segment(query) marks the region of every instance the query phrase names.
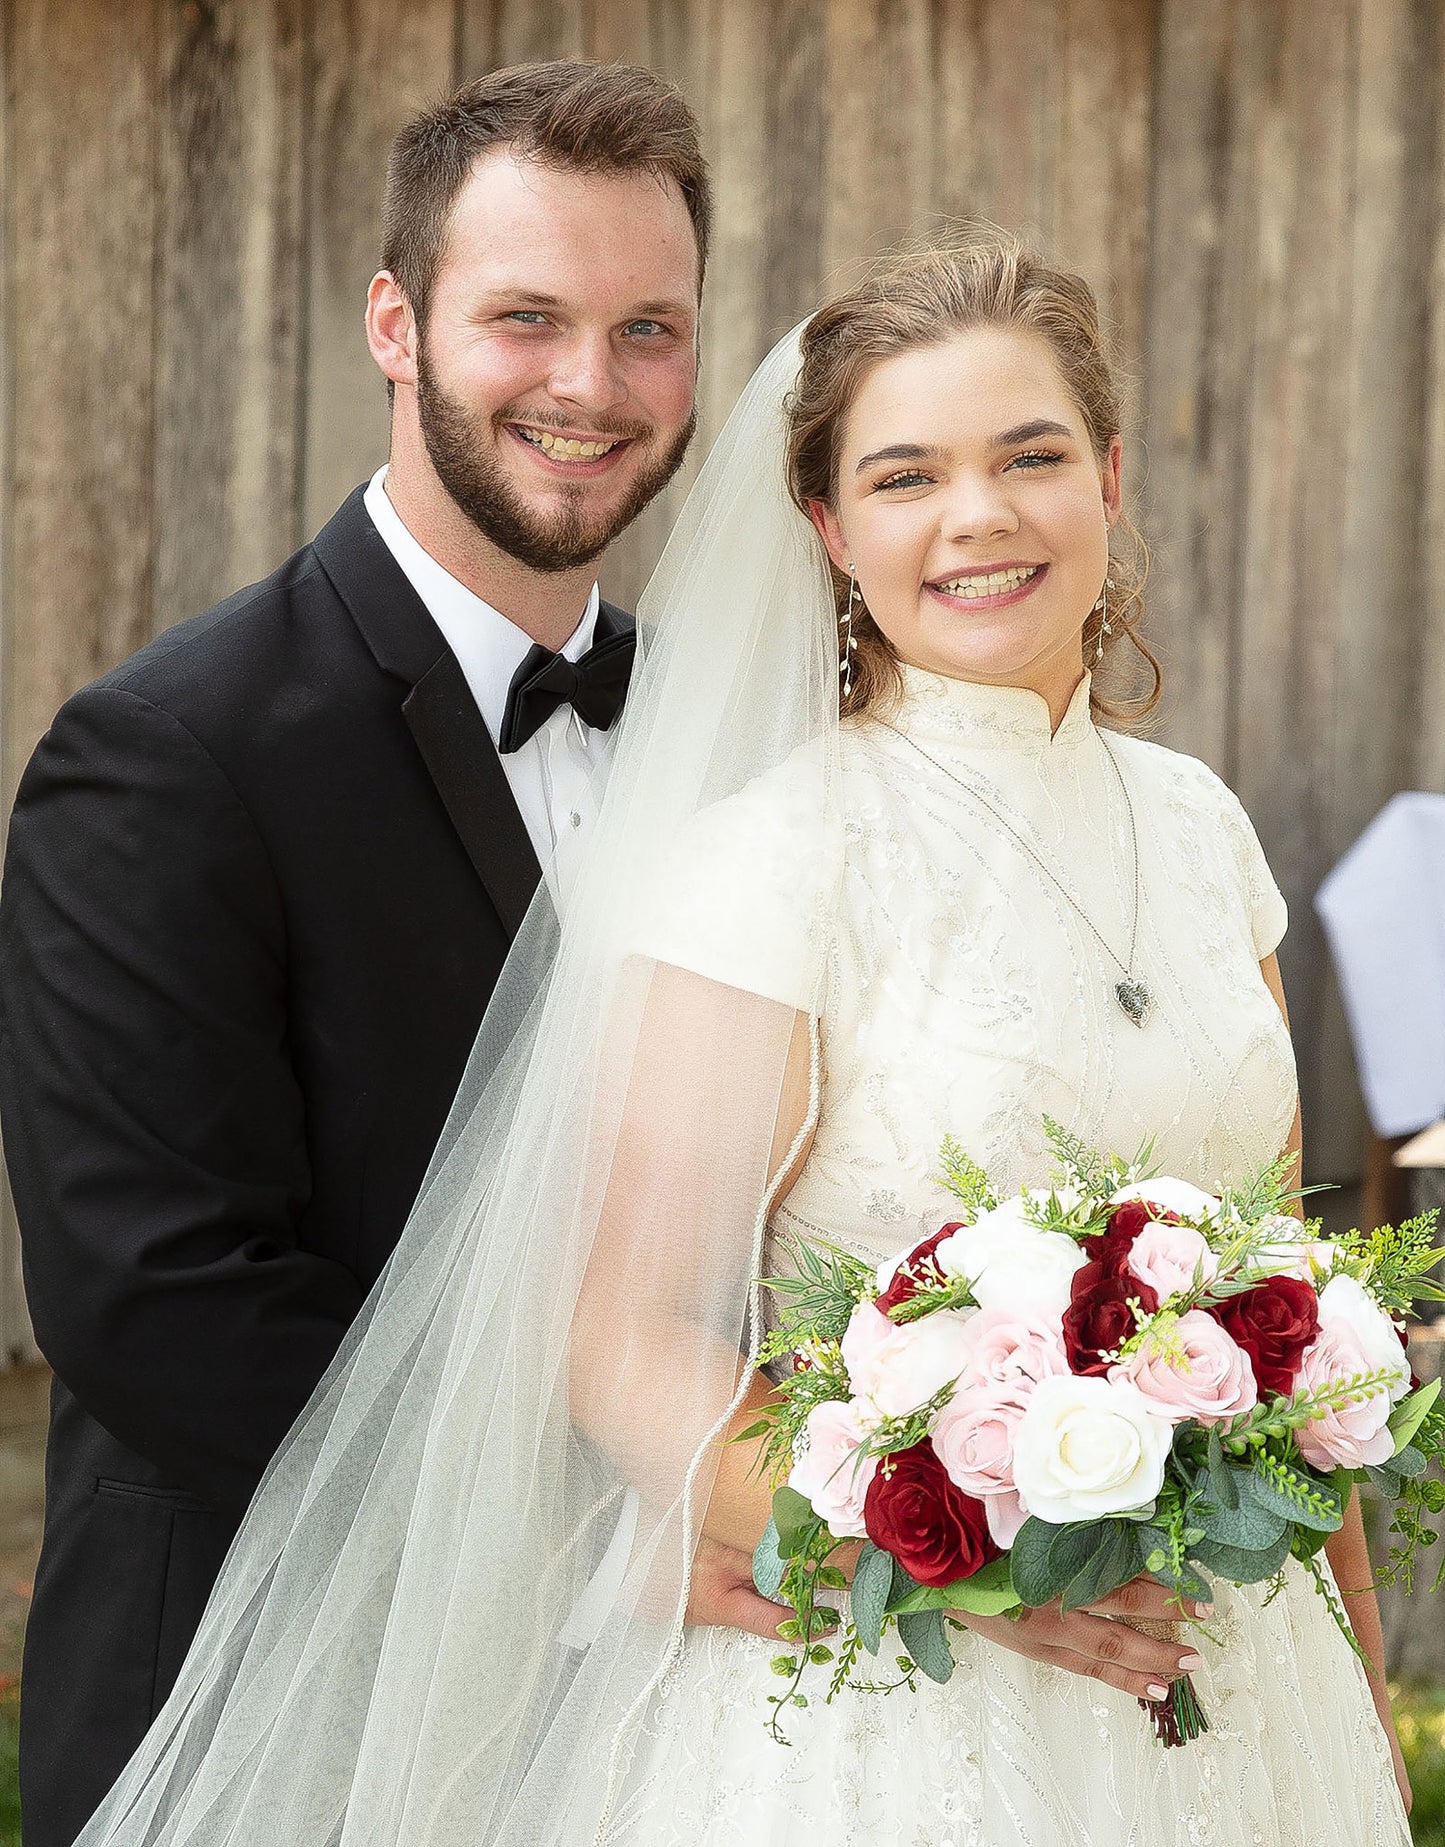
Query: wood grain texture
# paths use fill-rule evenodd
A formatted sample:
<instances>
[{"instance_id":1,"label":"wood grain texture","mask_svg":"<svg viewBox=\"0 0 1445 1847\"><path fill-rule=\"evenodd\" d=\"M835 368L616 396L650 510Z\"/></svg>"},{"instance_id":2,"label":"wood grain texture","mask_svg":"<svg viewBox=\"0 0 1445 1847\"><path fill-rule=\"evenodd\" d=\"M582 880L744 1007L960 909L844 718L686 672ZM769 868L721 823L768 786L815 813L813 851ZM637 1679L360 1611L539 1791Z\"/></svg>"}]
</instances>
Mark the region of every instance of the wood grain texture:
<instances>
[{"instance_id":1,"label":"wood grain texture","mask_svg":"<svg viewBox=\"0 0 1445 1847\"><path fill-rule=\"evenodd\" d=\"M34 307L13 325L10 671L6 688L6 789L11 792L34 743L68 693L146 641L150 632L155 319L153 285L158 190L154 151L157 110L157 20L154 0L117 9L95 0L55 0L54 5L17 7L12 50L13 145L25 153L14 169L12 258L17 284Z\"/></svg>"},{"instance_id":2,"label":"wood grain texture","mask_svg":"<svg viewBox=\"0 0 1445 1847\"><path fill-rule=\"evenodd\" d=\"M1421 385L1425 408L1423 443L1417 478L1421 510L1420 555L1420 649L1418 667L1409 687L1414 696L1408 724L1411 747L1410 783L1415 787L1445 792L1445 16L1427 0L1422 0L1422 10L1433 38L1427 69L1435 75L1422 86L1432 105L1432 144L1414 183L1434 225L1428 241L1427 334Z\"/></svg>"},{"instance_id":3,"label":"wood grain texture","mask_svg":"<svg viewBox=\"0 0 1445 1847\"><path fill-rule=\"evenodd\" d=\"M1331 719L1338 683L1348 370L1343 362L1353 332L1351 227L1359 77L1358 8L1353 0L1289 1L1278 20L1276 81L1267 99L1260 149L1254 379L1248 403L1249 473L1240 535L1244 556L1234 713L1237 790L1250 812L1289 904L1293 926L1279 957L1289 992L1297 997L1294 1027L1306 1124L1329 1123L1324 1103L1334 1065L1323 1031L1327 954L1310 899L1332 856L1332 810L1338 794Z\"/></svg>"},{"instance_id":4,"label":"wood grain texture","mask_svg":"<svg viewBox=\"0 0 1445 1847\"><path fill-rule=\"evenodd\" d=\"M347 493L387 458L389 415L385 384L367 349L363 318L367 285L379 265L381 207L388 150L395 133L413 112L445 94L452 85L456 22L450 0L410 0L400 7L383 0L329 0L314 6L307 158L308 175L306 371L302 525L310 533L330 517Z\"/></svg>"},{"instance_id":5,"label":"wood grain texture","mask_svg":"<svg viewBox=\"0 0 1445 1847\"><path fill-rule=\"evenodd\" d=\"M0 489L7 488L13 477L12 414L15 282L12 200L13 160L13 7L0 4ZM18 1227L7 1174L0 1168L0 1367L33 1360L38 1356L25 1297ZM11 494L0 490L0 612L12 609L10 557ZM10 622L0 622L0 712L4 712L13 637ZM2 811L8 823L9 805Z\"/></svg>"},{"instance_id":6,"label":"wood grain texture","mask_svg":"<svg viewBox=\"0 0 1445 1847\"><path fill-rule=\"evenodd\" d=\"M164 0L162 14L156 403L154 628L161 629L265 574L299 539L303 163L303 41L301 0Z\"/></svg>"}]
</instances>

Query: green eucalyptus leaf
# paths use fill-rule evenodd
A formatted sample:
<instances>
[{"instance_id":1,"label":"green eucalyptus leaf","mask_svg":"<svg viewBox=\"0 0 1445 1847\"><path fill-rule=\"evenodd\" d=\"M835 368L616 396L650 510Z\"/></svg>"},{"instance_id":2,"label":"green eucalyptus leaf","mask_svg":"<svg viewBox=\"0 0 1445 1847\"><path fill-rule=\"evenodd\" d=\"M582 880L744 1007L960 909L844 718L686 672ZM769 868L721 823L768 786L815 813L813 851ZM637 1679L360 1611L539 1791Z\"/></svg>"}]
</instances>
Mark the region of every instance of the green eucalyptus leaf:
<instances>
[{"instance_id":1,"label":"green eucalyptus leaf","mask_svg":"<svg viewBox=\"0 0 1445 1847\"><path fill-rule=\"evenodd\" d=\"M1394 1438L1396 1456L1409 1445L1441 1393L1442 1381L1436 1377L1400 1401L1389 1418L1388 1426Z\"/></svg>"},{"instance_id":2,"label":"green eucalyptus leaf","mask_svg":"<svg viewBox=\"0 0 1445 1847\"><path fill-rule=\"evenodd\" d=\"M760 1594L769 1599L776 1598L786 1569L786 1561L778 1550L779 1536L775 1522L771 1517L753 1554L753 1581Z\"/></svg>"},{"instance_id":3,"label":"green eucalyptus leaf","mask_svg":"<svg viewBox=\"0 0 1445 1847\"><path fill-rule=\"evenodd\" d=\"M1228 1546L1207 1539L1199 1542L1190 1555L1192 1561L1217 1576L1239 1584L1261 1582L1276 1575L1290 1551L1290 1534L1287 1528L1271 1546L1256 1551Z\"/></svg>"},{"instance_id":4,"label":"green eucalyptus leaf","mask_svg":"<svg viewBox=\"0 0 1445 1847\"><path fill-rule=\"evenodd\" d=\"M954 1671L955 1661L948 1643L942 1612L936 1609L923 1612L906 1613L898 1618L898 1628L900 1641L917 1667L930 1678L941 1684L947 1683Z\"/></svg>"},{"instance_id":5,"label":"green eucalyptus leaf","mask_svg":"<svg viewBox=\"0 0 1445 1847\"><path fill-rule=\"evenodd\" d=\"M772 1516L779 1540L778 1549L784 1558L791 1558L801 1550L812 1530L821 1524L810 1503L802 1494L786 1485L776 1490L772 1499Z\"/></svg>"},{"instance_id":6,"label":"green eucalyptus leaf","mask_svg":"<svg viewBox=\"0 0 1445 1847\"><path fill-rule=\"evenodd\" d=\"M1266 1472L1264 1460L1260 1458L1241 1482L1241 1488L1256 1505L1283 1518L1287 1523L1303 1525L1328 1532L1338 1530L1343 1521L1343 1508L1333 1486L1286 1464L1272 1465L1287 1486L1283 1487Z\"/></svg>"},{"instance_id":7,"label":"green eucalyptus leaf","mask_svg":"<svg viewBox=\"0 0 1445 1847\"><path fill-rule=\"evenodd\" d=\"M1104 1529L1087 1560L1068 1582L1061 1595L1062 1610L1067 1611L1095 1603L1139 1574L1142 1562L1138 1528L1124 1521L1107 1521L1100 1523Z\"/></svg>"},{"instance_id":8,"label":"green eucalyptus leaf","mask_svg":"<svg viewBox=\"0 0 1445 1847\"><path fill-rule=\"evenodd\" d=\"M1031 1516L1021 1525L1009 1555L1011 1580L1023 1604L1038 1608L1061 1595L1068 1584L1084 1569L1103 1537L1104 1522L1055 1525Z\"/></svg>"},{"instance_id":9,"label":"green eucalyptus leaf","mask_svg":"<svg viewBox=\"0 0 1445 1847\"><path fill-rule=\"evenodd\" d=\"M1012 1583L1008 1556L1004 1555L989 1562L971 1576L944 1586L941 1594L946 1600L944 1607L981 1615L1001 1614L1020 1606L1020 1598Z\"/></svg>"},{"instance_id":10,"label":"green eucalyptus leaf","mask_svg":"<svg viewBox=\"0 0 1445 1847\"><path fill-rule=\"evenodd\" d=\"M1406 1477L1414 1477L1423 1473L1427 1466L1427 1459L1423 1452L1413 1444L1408 1444L1397 1450L1390 1460L1393 1468L1400 1474Z\"/></svg>"},{"instance_id":11,"label":"green eucalyptus leaf","mask_svg":"<svg viewBox=\"0 0 1445 1847\"><path fill-rule=\"evenodd\" d=\"M1198 1520L1205 1537L1224 1545L1244 1550L1259 1550L1275 1544L1289 1523L1279 1512L1261 1505L1251 1494L1240 1496L1238 1484L1231 1484L1235 1497L1233 1507L1214 1504L1199 1509ZM1248 1477L1249 1471L1225 1471Z\"/></svg>"},{"instance_id":12,"label":"green eucalyptus leaf","mask_svg":"<svg viewBox=\"0 0 1445 1847\"><path fill-rule=\"evenodd\" d=\"M883 1620L892 1585L892 1560L889 1554L881 1551L870 1542L864 1544L855 1569L852 1590L852 1617L862 1646L871 1654L877 1655L881 1643Z\"/></svg>"}]
</instances>

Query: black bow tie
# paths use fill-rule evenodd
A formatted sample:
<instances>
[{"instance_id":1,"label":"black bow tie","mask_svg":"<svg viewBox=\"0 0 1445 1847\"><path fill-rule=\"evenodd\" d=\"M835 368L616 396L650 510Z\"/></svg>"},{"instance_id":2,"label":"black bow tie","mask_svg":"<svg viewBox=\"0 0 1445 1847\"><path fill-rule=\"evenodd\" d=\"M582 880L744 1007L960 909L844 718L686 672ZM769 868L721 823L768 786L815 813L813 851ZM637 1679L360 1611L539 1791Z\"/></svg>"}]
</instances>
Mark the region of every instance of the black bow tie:
<instances>
[{"instance_id":1,"label":"black bow tie","mask_svg":"<svg viewBox=\"0 0 1445 1847\"><path fill-rule=\"evenodd\" d=\"M528 651L511 682L497 748L503 754L513 753L526 743L561 704L570 703L580 720L593 728L605 730L611 727L623 706L635 653L635 633L631 628L602 637L575 663L536 644Z\"/></svg>"}]
</instances>

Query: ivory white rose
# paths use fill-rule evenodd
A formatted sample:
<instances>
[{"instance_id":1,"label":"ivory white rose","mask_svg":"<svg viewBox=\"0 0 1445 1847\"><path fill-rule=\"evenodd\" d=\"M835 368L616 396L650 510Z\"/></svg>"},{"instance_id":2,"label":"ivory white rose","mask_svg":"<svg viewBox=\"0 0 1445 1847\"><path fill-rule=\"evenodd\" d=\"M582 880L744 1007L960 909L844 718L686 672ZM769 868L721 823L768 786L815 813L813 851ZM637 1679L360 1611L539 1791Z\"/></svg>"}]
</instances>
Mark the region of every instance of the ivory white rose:
<instances>
[{"instance_id":1,"label":"ivory white rose","mask_svg":"<svg viewBox=\"0 0 1445 1847\"><path fill-rule=\"evenodd\" d=\"M1043 1231L1026 1218L1026 1195L1009 1199L941 1242L935 1252L936 1261L946 1274L965 1277L980 1307L1010 1309L1016 1314L1045 1319L1061 1316L1069 1302L1072 1277L1088 1258L1076 1240L1063 1233ZM1067 1207L1076 1202L1074 1189L1059 1189L1060 1201Z\"/></svg>"},{"instance_id":2,"label":"ivory white rose","mask_svg":"<svg viewBox=\"0 0 1445 1847\"><path fill-rule=\"evenodd\" d=\"M1085 1521L1144 1507L1159 1494L1174 1428L1128 1381L1071 1375L1046 1378L1034 1387L1015 1432L1014 1483L1029 1513L1056 1524Z\"/></svg>"}]
</instances>

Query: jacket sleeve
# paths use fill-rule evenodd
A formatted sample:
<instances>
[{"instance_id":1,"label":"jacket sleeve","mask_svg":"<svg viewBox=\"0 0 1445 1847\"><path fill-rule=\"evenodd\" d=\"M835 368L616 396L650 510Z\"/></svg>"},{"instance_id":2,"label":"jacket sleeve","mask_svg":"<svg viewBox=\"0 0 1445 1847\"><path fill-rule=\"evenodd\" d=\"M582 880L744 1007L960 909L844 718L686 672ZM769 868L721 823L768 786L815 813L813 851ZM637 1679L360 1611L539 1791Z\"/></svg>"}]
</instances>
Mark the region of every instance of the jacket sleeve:
<instances>
[{"instance_id":1,"label":"jacket sleeve","mask_svg":"<svg viewBox=\"0 0 1445 1847\"><path fill-rule=\"evenodd\" d=\"M41 1350L79 1403L118 1440L217 1507L239 1510L329 1362L364 1295L349 1269L300 1248L296 1229L310 1193L304 1098L288 1053L286 940L282 901L265 847L246 808L212 756L176 717L123 688L94 687L68 702L27 767L12 818L0 910L0 1121L21 1233L29 1305Z\"/></svg>"}]
</instances>

